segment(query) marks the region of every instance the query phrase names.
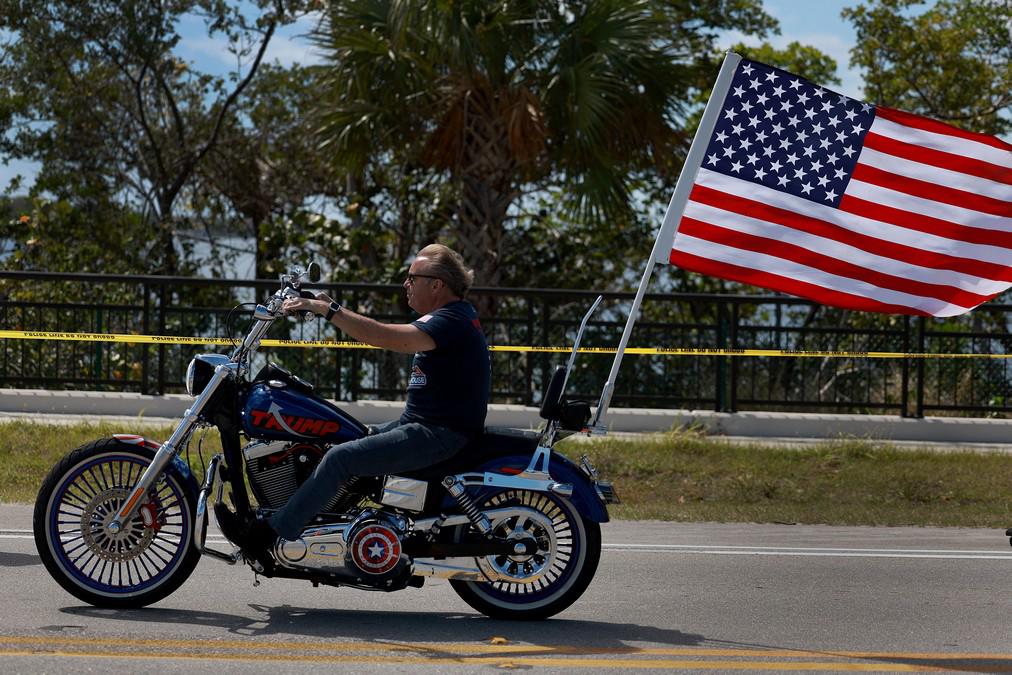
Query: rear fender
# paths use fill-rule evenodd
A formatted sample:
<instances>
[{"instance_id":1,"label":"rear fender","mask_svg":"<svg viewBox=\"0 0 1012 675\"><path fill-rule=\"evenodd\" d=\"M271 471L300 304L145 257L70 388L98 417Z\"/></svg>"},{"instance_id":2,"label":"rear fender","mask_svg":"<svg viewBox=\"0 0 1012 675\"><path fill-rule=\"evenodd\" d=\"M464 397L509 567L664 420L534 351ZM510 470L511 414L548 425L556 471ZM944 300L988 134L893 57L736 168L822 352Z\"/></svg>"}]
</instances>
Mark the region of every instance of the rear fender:
<instances>
[{"instance_id":1,"label":"rear fender","mask_svg":"<svg viewBox=\"0 0 1012 675\"><path fill-rule=\"evenodd\" d=\"M568 499L582 516L593 522L601 523L610 521L606 507L599 498L593 484L583 471L565 456L553 451L551 455L549 471L552 479L558 482L572 484L574 493ZM510 455L491 459L477 468L475 472L491 472L515 475L526 469L531 459L531 455ZM470 491L473 496L482 498L493 491L498 491L502 488L471 488ZM456 503L454 499L448 495L443 508L452 508Z\"/></svg>"}]
</instances>

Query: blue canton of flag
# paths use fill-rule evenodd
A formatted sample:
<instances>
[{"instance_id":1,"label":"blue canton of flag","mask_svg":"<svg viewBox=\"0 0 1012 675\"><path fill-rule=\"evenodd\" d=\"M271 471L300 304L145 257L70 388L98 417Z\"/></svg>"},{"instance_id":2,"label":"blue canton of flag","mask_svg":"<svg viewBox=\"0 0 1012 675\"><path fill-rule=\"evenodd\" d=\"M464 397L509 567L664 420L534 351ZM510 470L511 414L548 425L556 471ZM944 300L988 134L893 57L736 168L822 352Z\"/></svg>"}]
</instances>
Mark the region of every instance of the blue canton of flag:
<instances>
[{"instance_id":1,"label":"blue canton of flag","mask_svg":"<svg viewBox=\"0 0 1012 675\"><path fill-rule=\"evenodd\" d=\"M744 62L735 75L705 156L703 166L726 175L746 180L822 204L837 206L855 167L863 140L875 116L874 107L815 85L790 73L756 62Z\"/></svg>"}]
</instances>

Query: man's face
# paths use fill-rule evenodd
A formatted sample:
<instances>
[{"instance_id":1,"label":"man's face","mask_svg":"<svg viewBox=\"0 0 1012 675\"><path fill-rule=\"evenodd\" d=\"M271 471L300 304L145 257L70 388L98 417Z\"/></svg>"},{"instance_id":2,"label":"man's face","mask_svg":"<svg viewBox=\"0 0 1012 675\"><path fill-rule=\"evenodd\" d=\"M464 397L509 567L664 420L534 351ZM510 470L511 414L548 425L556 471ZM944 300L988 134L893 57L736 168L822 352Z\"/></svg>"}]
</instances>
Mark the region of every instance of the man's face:
<instances>
[{"instance_id":1,"label":"man's face","mask_svg":"<svg viewBox=\"0 0 1012 675\"><path fill-rule=\"evenodd\" d=\"M407 276L403 283L405 289L409 307L421 314L425 314L438 307L437 293L446 285L443 280L433 275L431 268L431 263L428 258L419 257L414 260L409 268Z\"/></svg>"}]
</instances>

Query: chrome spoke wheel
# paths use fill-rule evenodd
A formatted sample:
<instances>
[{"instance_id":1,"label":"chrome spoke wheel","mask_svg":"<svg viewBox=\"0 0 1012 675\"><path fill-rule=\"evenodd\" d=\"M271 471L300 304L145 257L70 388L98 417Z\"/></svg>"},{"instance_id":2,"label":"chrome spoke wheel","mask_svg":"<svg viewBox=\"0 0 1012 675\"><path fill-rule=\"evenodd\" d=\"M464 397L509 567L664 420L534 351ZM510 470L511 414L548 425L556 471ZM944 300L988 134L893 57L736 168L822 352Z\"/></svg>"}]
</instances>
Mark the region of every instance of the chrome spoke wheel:
<instances>
[{"instance_id":1,"label":"chrome spoke wheel","mask_svg":"<svg viewBox=\"0 0 1012 675\"><path fill-rule=\"evenodd\" d=\"M586 521L569 501L558 496L533 491L512 489L493 493L484 500L483 510L497 510L501 514L491 523L494 536L511 541L535 541L535 548L533 552L524 547L514 554L485 556L476 559L477 565L488 578L487 582L451 581L453 588L468 604L489 616L518 619L533 619L551 616L572 604L584 591L595 573L600 553L600 529L596 523Z\"/></svg>"},{"instance_id":2,"label":"chrome spoke wheel","mask_svg":"<svg viewBox=\"0 0 1012 675\"><path fill-rule=\"evenodd\" d=\"M193 547L194 506L192 498L177 475L169 471L150 489L133 516L116 531L109 527L150 462L150 458L132 450L99 452L101 448L86 446L68 456L48 477L36 505L35 529L37 542L47 568L68 591L94 604L117 604L130 607L145 604L162 595L165 588L177 586L192 570L198 556ZM92 445L122 447L116 441L102 441ZM182 569L182 579L176 576Z\"/></svg>"}]
</instances>

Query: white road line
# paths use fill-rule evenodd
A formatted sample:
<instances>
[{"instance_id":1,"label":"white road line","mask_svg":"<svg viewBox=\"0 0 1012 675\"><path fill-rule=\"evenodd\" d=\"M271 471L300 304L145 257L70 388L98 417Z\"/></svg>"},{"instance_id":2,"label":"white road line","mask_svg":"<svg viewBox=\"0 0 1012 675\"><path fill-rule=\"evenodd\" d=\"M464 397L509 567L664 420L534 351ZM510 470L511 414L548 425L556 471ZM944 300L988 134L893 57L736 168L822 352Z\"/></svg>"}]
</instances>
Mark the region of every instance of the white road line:
<instances>
[{"instance_id":1,"label":"white road line","mask_svg":"<svg viewBox=\"0 0 1012 675\"><path fill-rule=\"evenodd\" d=\"M743 551L737 550L717 550L704 548L672 550L671 549L629 548L609 547L611 551L637 553L661 553L695 555L771 556L782 557L824 557L883 558L938 559L1006 560L1012 562L1012 555L954 554L945 554L923 553L914 550L904 553L880 553L876 552L854 553L827 551L789 551L776 549Z\"/></svg>"},{"instance_id":2,"label":"white road line","mask_svg":"<svg viewBox=\"0 0 1012 675\"><path fill-rule=\"evenodd\" d=\"M771 546L763 546L684 544L647 544L625 543L603 543L603 548L639 549L688 550L696 550L700 549L746 551L750 550L765 551L773 550L789 552L846 552L863 553L867 552L884 553L896 553L912 552L945 554L969 554L973 553L988 554L994 554L995 550L979 550L957 549L940 550L928 549L894 549L860 548L799 547Z\"/></svg>"},{"instance_id":3,"label":"white road line","mask_svg":"<svg viewBox=\"0 0 1012 675\"><path fill-rule=\"evenodd\" d=\"M629 553L681 554L695 556L765 556L827 558L901 558L947 560L995 560L1012 562L1012 552L1003 555L995 551L938 550L924 549L833 549L829 547L714 545L678 543L602 543L603 551ZM0 539L34 539L29 529L0 529ZM211 543L227 543L225 537L211 533L206 540Z\"/></svg>"},{"instance_id":4,"label":"white road line","mask_svg":"<svg viewBox=\"0 0 1012 675\"><path fill-rule=\"evenodd\" d=\"M891 558L953 559L1002 560L1012 561L1012 553L1001 554L994 550L877 549L865 548L807 548L768 546L764 547L719 545L712 546L702 545L630 544L606 544L601 545L604 550L631 552L653 552L716 555L742 555L796 557L858 557Z\"/></svg>"},{"instance_id":5,"label":"white road line","mask_svg":"<svg viewBox=\"0 0 1012 675\"><path fill-rule=\"evenodd\" d=\"M1012 560L1012 552L1002 554L994 550L924 549L893 549L765 546L664 544L622 543L605 543L601 545L604 551L706 555L739 555L801 557L854 557L932 559ZM0 529L0 539L30 540L34 538L31 530L9 529ZM206 540L210 543L223 544L227 542L222 536L210 534Z\"/></svg>"}]
</instances>

